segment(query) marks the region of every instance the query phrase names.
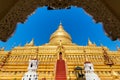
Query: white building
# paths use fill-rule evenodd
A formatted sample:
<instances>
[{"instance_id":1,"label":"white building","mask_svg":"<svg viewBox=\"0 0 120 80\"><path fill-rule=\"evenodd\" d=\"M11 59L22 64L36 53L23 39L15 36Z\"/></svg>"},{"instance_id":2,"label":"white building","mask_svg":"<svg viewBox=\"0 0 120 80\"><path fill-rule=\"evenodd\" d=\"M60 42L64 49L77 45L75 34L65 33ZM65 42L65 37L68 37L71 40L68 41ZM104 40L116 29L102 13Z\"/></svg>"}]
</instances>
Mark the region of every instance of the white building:
<instances>
[{"instance_id":1,"label":"white building","mask_svg":"<svg viewBox=\"0 0 120 80\"><path fill-rule=\"evenodd\" d=\"M38 80L38 73L37 75L36 71L38 67L38 60L36 59L32 59L34 60L29 60L28 72L26 72L22 78L22 80Z\"/></svg>"},{"instance_id":2,"label":"white building","mask_svg":"<svg viewBox=\"0 0 120 80\"><path fill-rule=\"evenodd\" d=\"M85 76L86 80L100 80L100 79L97 74L94 73L94 68L92 63L88 61L87 60L84 64L85 72Z\"/></svg>"}]
</instances>

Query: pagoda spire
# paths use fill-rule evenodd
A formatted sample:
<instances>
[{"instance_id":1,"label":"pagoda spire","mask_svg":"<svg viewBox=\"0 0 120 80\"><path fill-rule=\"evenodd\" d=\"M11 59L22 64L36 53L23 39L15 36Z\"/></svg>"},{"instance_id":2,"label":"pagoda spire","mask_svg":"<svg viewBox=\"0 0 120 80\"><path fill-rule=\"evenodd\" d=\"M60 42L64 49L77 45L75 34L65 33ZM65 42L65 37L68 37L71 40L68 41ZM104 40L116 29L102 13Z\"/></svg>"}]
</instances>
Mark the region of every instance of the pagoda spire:
<instances>
[{"instance_id":1,"label":"pagoda spire","mask_svg":"<svg viewBox=\"0 0 120 80\"><path fill-rule=\"evenodd\" d=\"M34 39L33 37L29 44L32 45L34 45Z\"/></svg>"},{"instance_id":2,"label":"pagoda spire","mask_svg":"<svg viewBox=\"0 0 120 80\"><path fill-rule=\"evenodd\" d=\"M24 45L29 46L34 46L34 38L32 38L32 39L28 44L28 42Z\"/></svg>"},{"instance_id":3,"label":"pagoda spire","mask_svg":"<svg viewBox=\"0 0 120 80\"><path fill-rule=\"evenodd\" d=\"M88 37L88 45L92 45L92 43Z\"/></svg>"},{"instance_id":4,"label":"pagoda spire","mask_svg":"<svg viewBox=\"0 0 120 80\"><path fill-rule=\"evenodd\" d=\"M61 21L58 28L58 30L62 30L63 32L63 29L64 31L63 26Z\"/></svg>"}]
</instances>

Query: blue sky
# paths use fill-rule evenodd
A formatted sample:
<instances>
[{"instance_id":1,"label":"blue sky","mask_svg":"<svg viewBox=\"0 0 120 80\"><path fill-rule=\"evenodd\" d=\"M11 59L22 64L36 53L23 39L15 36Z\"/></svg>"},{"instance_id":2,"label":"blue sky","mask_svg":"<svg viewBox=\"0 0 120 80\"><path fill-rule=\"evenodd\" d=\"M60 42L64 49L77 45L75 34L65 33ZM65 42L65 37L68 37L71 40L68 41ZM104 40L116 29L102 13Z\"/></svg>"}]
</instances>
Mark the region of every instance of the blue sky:
<instances>
[{"instance_id":1,"label":"blue sky","mask_svg":"<svg viewBox=\"0 0 120 80\"><path fill-rule=\"evenodd\" d=\"M18 23L16 31L15 31L13 36L6 42L1 42L0 40L0 47L5 47L6 50L9 50L16 46L20 44L23 47L26 42L30 42L33 37L35 41L35 45L41 45L45 43L49 42L50 35L58 28L60 21L61 21L65 30L71 35L73 43L75 43L79 45L87 45L88 39L89 37L92 42L97 44L99 47L101 43L102 44L105 46L106 46L111 50L116 50L116 48L117 44L120 48L120 41L113 41L105 35L104 30L101 23L95 23L91 16L86 13L85 12L82 8L71 7L71 9L53 10L47 10L47 7L42 7L44 8L40 8L36 9L35 13L29 16L25 23L24 24Z\"/></svg>"}]
</instances>

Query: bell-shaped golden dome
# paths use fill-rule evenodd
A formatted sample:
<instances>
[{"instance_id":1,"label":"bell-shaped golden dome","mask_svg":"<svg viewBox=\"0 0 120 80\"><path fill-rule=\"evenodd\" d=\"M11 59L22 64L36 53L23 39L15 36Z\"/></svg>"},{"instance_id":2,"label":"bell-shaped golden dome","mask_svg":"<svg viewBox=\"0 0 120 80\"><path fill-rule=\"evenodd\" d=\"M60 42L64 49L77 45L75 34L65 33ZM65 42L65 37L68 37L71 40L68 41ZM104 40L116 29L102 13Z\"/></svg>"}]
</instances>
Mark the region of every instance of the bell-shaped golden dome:
<instances>
[{"instance_id":1,"label":"bell-shaped golden dome","mask_svg":"<svg viewBox=\"0 0 120 80\"><path fill-rule=\"evenodd\" d=\"M71 39L70 35L64 30L62 25L61 22L57 30L51 35L50 39L50 43L59 43L61 41L63 43L71 43L72 42Z\"/></svg>"}]
</instances>

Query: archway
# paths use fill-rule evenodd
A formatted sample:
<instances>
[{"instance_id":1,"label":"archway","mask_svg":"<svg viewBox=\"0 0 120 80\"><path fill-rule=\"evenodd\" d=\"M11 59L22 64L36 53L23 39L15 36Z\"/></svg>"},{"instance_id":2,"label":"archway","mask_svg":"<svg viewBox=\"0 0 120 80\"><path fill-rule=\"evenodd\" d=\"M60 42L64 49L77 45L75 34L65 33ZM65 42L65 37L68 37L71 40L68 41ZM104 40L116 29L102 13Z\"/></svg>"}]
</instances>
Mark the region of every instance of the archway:
<instances>
[{"instance_id":1,"label":"archway","mask_svg":"<svg viewBox=\"0 0 120 80\"><path fill-rule=\"evenodd\" d=\"M59 59L62 60L62 52L60 52L59 55Z\"/></svg>"},{"instance_id":2,"label":"archway","mask_svg":"<svg viewBox=\"0 0 120 80\"><path fill-rule=\"evenodd\" d=\"M102 22L106 33L112 40L116 40L116 39L120 38L120 26L119 28L120 22L117 17L115 17L111 11L105 6L106 5L102 3L102 0L51 0L53 1L49 0L28 0L30 1L23 0L19 0L14 6L8 13L0 22L0 31L1 29L0 33L0 35L1 33L0 38L2 41L6 41L11 35L12 37L12 35L16 28L17 23L22 22L20 23L24 23L27 18L27 16L31 14L37 7L48 6L54 9L68 8L69 7L72 5L74 6L81 7L88 13L93 16L93 19L97 22Z\"/></svg>"}]
</instances>

